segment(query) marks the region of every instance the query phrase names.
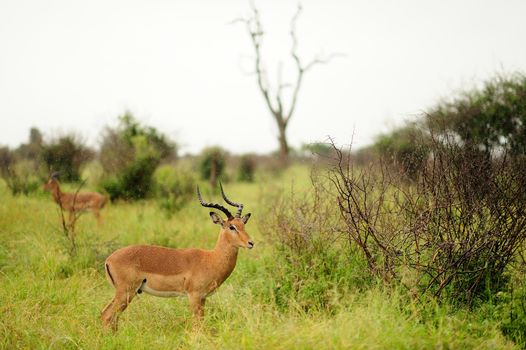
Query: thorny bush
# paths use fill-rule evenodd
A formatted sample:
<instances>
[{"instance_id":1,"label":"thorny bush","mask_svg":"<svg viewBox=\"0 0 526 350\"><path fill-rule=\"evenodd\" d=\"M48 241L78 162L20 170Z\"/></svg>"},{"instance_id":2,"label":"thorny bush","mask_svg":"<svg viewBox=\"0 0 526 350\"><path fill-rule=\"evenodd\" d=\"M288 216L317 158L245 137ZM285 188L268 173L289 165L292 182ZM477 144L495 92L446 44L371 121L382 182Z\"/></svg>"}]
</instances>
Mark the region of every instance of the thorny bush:
<instances>
[{"instance_id":1,"label":"thorny bush","mask_svg":"<svg viewBox=\"0 0 526 350\"><path fill-rule=\"evenodd\" d=\"M416 295L430 291L437 297L446 295L456 301L470 304L477 298L484 297L484 293L498 291L505 283L506 270L516 257L526 238L526 194L524 190L526 183L526 162L524 157L509 157L503 153L488 157L476 148L445 137L437 138L430 135L431 155L414 182L408 182L406 176L400 176L382 162L359 169L354 169L351 153L345 152L333 144L336 152L336 164L329 172L329 178L334 186L342 219L346 226L347 237L352 244L359 248L367 260L370 271L386 281L397 280L402 282Z\"/></svg>"}]
</instances>

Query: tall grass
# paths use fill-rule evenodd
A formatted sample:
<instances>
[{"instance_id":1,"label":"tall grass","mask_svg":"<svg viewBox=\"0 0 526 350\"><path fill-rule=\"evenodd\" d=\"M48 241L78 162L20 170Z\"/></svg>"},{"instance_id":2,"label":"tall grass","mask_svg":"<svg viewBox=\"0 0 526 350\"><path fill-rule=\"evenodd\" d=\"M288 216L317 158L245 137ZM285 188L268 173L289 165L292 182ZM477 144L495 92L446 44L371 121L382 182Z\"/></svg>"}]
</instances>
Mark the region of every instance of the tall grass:
<instances>
[{"instance_id":1,"label":"tall grass","mask_svg":"<svg viewBox=\"0 0 526 350\"><path fill-rule=\"evenodd\" d=\"M516 346L500 332L499 316L490 316L493 311L457 310L431 300L424 305L412 302L404 289L388 288L373 281L365 282L355 277L361 261L351 259L349 270L356 272L340 276L342 287L328 290L311 278L308 270L296 280L305 280L304 288L310 288L314 294L323 290L331 307L305 308L307 298L290 294L285 305L277 302L276 296L286 274L297 273L284 268L281 254L272 238L263 231L268 229L265 202L259 199L272 187L284 189L290 187L293 178L296 190L308 187L308 169L297 166L276 177L256 176L256 183L226 184L229 196L243 201L254 217L246 227L256 243L255 250L240 252L237 268L232 275L207 302L204 328L194 332L186 299L164 299L140 294L122 315L119 331L115 334L103 332L98 313L113 295L113 289L104 278L103 261L112 250L125 245L139 243L157 244L174 247L191 247L213 248L219 231L208 219L207 211L194 201L168 219L155 202L145 201L132 204L120 203L110 205L103 211L104 223L100 228L90 214L82 216L77 223L79 250L75 258L70 257L62 235L56 206L48 196L38 194L31 197L12 197L2 183L0 192L0 348L105 349L273 349L351 348L356 349L456 349L465 348L510 349ZM219 200L219 196L210 191L206 198Z\"/></svg>"}]
</instances>

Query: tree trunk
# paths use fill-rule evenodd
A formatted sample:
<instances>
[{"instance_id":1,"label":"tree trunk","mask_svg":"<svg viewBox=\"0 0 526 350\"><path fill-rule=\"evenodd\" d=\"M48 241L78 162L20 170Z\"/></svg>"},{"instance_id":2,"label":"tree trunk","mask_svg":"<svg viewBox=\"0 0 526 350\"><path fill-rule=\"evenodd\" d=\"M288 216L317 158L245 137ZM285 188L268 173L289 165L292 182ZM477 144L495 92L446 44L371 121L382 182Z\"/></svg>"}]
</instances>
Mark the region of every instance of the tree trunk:
<instances>
[{"instance_id":1,"label":"tree trunk","mask_svg":"<svg viewBox=\"0 0 526 350\"><path fill-rule=\"evenodd\" d=\"M285 166L288 162L289 149L287 140L286 135L286 124L281 122L278 122L278 129L279 133L278 137L279 145L279 155L280 163Z\"/></svg>"}]
</instances>

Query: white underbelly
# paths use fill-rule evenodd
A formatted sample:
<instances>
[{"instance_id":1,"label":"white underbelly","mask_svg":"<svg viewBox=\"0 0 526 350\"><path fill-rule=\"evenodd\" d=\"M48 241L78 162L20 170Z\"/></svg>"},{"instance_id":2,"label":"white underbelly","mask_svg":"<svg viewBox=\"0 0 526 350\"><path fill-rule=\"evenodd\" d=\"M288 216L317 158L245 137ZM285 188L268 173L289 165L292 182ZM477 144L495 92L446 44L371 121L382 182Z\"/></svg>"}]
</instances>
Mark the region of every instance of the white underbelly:
<instances>
[{"instance_id":1,"label":"white underbelly","mask_svg":"<svg viewBox=\"0 0 526 350\"><path fill-rule=\"evenodd\" d=\"M148 294L160 297L181 297L186 295L187 294L183 292L173 291L159 291L151 288L146 284L148 283L143 283L140 289L144 292Z\"/></svg>"}]
</instances>

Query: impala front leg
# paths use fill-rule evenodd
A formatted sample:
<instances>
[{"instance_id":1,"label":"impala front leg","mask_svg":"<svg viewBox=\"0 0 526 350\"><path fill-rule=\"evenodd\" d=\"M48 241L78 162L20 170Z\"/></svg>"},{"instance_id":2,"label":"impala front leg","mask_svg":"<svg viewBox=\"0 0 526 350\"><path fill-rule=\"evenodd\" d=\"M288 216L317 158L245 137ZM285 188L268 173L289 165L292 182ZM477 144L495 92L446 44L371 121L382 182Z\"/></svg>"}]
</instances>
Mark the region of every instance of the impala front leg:
<instances>
[{"instance_id":1,"label":"impala front leg","mask_svg":"<svg viewBox=\"0 0 526 350\"><path fill-rule=\"evenodd\" d=\"M200 329L204 315L204 311L205 299L201 294L190 294L188 295L190 307L192 311L193 315L193 326L194 330Z\"/></svg>"}]
</instances>

